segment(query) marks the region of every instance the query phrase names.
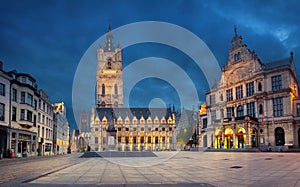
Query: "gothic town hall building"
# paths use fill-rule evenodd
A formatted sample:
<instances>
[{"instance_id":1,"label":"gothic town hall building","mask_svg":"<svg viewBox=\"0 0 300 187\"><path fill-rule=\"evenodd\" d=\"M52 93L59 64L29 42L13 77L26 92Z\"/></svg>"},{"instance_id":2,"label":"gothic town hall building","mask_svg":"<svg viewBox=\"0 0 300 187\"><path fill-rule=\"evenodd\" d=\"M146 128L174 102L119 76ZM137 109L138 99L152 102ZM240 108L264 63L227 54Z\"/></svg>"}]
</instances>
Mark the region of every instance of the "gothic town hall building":
<instances>
[{"instance_id":1,"label":"gothic town hall building","mask_svg":"<svg viewBox=\"0 0 300 187\"><path fill-rule=\"evenodd\" d=\"M202 147L209 147L217 149L230 149L234 148L237 149L257 147L264 148L268 146L275 150L296 147L300 147L300 103L298 83L296 75L294 61L292 51L289 58L267 63L262 63L255 52L248 49L246 44L242 42L242 38L235 30L235 34L231 41L232 45L226 65L222 69L221 80L206 94L207 114L207 126L201 128Z\"/></svg>"},{"instance_id":2,"label":"gothic town hall building","mask_svg":"<svg viewBox=\"0 0 300 187\"><path fill-rule=\"evenodd\" d=\"M97 79L96 98L96 108L93 108L91 114L91 131L90 144L91 150L96 151L112 149L122 151L163 150L169 150L173 149L175 143L172 137L175 129L175 113L174 109L168 108L123 108L123 78L122 55L122 50L119 45L115 46L111 29L109 26L106 36L104 47L98 47L97 54L98 65L96 79ZM109 133L109 130L114 131L115 138L112 139Z\"/></svg>"}]
</instances>

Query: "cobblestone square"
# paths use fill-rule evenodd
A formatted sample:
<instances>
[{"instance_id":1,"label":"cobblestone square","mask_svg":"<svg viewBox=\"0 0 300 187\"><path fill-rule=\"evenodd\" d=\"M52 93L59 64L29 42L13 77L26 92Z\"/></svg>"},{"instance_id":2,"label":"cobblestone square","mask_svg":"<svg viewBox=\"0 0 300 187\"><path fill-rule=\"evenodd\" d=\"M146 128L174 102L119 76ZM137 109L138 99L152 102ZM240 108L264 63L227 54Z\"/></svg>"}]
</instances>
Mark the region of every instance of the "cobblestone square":
<instances>
[{"instance_id":1,"label":"cobblestone square","mask_svg":"<svg viewBox=\"0 0 300 187\"><path fill-rule=\"evenodd\" d=\"M282 186L293 187L300 186L300 170L299 153L233 153L211 152L156 152L157 157L153 157L137 158L133 157L127 158L80 158L81 154L76 154L38 159L9 161L0 160L1 171L5 171L1 176L1 181L0 186L105 186ZM147 163L146 167L143 163Z\"/></svg>"}]
</instances>

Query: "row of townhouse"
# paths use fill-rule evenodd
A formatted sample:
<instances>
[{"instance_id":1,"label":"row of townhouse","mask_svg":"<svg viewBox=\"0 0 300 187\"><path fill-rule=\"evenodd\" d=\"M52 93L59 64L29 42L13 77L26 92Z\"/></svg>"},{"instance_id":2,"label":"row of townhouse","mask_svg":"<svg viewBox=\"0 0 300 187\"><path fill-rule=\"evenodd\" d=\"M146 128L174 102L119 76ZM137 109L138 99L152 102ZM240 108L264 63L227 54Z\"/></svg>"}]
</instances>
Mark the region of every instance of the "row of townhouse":
<instances>
[{"instance_id":1,"label":"row of townhouse","mask_svg":"<svg viewBox=\"0 0 300 187\"><path fill-rule=\"evenodd\" d=\"M15 70L7 72L3 70L3 63L0 61L0 156L5 157L15 157L51 155L55 153L56 145L54 145L54 135L56 134L54 126L55 117L54 106L52 106L48 97L44 90L38 89L35 78L28 74L24 73L19 73ZM66 133L66 137L70 134Z\"/></svg>"}]
</instances>

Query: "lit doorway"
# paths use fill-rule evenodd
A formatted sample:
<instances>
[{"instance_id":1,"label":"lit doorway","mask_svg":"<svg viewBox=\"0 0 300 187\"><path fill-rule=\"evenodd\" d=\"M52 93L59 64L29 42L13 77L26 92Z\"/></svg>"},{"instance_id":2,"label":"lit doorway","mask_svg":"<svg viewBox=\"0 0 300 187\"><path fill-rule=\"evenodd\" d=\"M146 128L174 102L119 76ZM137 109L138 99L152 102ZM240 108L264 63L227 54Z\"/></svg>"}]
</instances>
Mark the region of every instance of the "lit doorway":
<instances>
[{"instance_id":1,"label":"lit doorway","mask_svg":"<svg viewBox=\"0 0 300 187\"><path fill-rule=\"evenodd\" d=\"M245 148L246 138L246 132L244 128L242 127L240 127L237 132L236 137L236 148Z\"/></svg>"}]
</instances>

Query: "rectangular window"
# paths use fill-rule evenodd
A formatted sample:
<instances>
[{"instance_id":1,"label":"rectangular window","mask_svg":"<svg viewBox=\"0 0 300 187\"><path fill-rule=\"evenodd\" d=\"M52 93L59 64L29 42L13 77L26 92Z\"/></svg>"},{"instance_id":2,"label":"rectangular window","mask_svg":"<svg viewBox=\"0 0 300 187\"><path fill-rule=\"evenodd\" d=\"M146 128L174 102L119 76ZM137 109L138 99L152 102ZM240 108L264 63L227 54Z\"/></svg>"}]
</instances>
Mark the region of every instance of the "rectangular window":
<instances>
[{"instance_id":1,"label":"rectangular window","mask_svg":"<svg viewBox=\"0 0 300 187\"><path fill-rule=\"evenodd\" d=\"M28 84L32 86L33 86L33 81L30 79L28 79Z\"/></svg>"},{"instance_id":2,"label":"rectangular window","mask_svg":"<svg viewBox=\"0 0 300 187\"><path fill-rule=\"evenodd\" d=\"M227 107L226 111L227 109L227 118L232 118L233 115L234 117L233 111L233 107Z\"/></svg>"},{"instance_id":3,"label":"rectangular window","mask_svg":"<svg viewBox=\"0 0 300 187\"><path fill-rule=\"evenodd\" d=\"M204 118L202 121L202 127L203 129L207 128L207 118Z\"/></svg>"},{"instance_id":4,"label":"rectangular window","mask_svg":"<svg viewBox=\"0 0 300 187\"><path fill-rule=\"evenodd\" d=\"M216 110L212 110L211 113L211 120L214 121L216 120Z\"/></svg>"},{"instance_id":5,"label":"rectangular window","mask_svg":"<svg viewBox=\"0 0 300 187\"><path fill-rule=\"evenodd\" d=\"M40 110L41 108L41 100L39 98L38 106Z\"/></svg>"},{"instance_id":6,"label":"rectangular window","mask_svg":"<svg viewBox=\"0 0 300 187\"><path fill-rule=\"evenodd\" d=\"M153 143L151 141L151 137L149 135L147 143Z\"/></svg>"},{"instance_id":7,"label":"rectangular window","mask_svg":"<svg viewBox=\"0 0 300 187\"><path fill-rule=\"evenodd\" d=\"M21 92L21 103L25 103L25 92Z\"/></svg>"},{"instance_id":8,"label":"rectangular window","mask_svg":"<svg viewBox=\"0 0 300 187\"><path fill-rule=\"evenodd\" d=\"M28 110L27 113L27 121L32 122L32 112Z\"/></svg>"},{"instance_id":9,"label":"rectangular window","mask_svg":"<svg viewBox=\"0 0 300 187\"><path fill-rule=\"evenodd\" d=\"M98 137L95 137L95 144L98 144Z\"/></svg>"},{"instance_id":10,"label":"rectangular window","mask_svg":"<svg viewBox=\"0 0 300 187\"><path fill-rule=\"evenodd\" d=\"M18 102L17 101L17 90L16 89L12 89L12 101Z\"/></svg>"},{"instance_id":11,"label":"rectangular window","mask_svg":"<svg viewBox=\"0 0 300 187\"><path fill-rule=\"evenodd\" d=\"M283 98L281 97L277 98L273 98L273 113L274 117L284 116L283 115Z\"/></svg>"},{"instance_id":12,"label":"rectangular window","mask_svg":"<svg viewBox=\"0 0 300 187\"><path fill-rule=\"evenodd\" d=\"M34 109L37 110L37 100L34 100Z\"/></svg>"},{"instance_id":13,"label":"rectangular window","mask_svg":"<svg viewBox=\"0 0 300 187\"><path fill-rule=\"evenodd\" d=\"M25 120L25 111L26 110L22 109L20 111L20 120Z\"/></svg>"},{"instance_id":14,"label":"rectangular window","mask_svg":"<svg viewBox=\"0 0 300 187\"><path fill-rule=\"evenodd\" d=\"M251 103L247 103L247 115L252 116L250 117L255 117L255 102L249 102Z\"/></svg>"},{"instance_id":15,"label":"rectangular window","mask_svg":"<svg viewBox=\"0 0 300 187\"><path fill-rule=\"evenodd\" d=\"M31 105L32 107L33 105L33 96L32 95L28 93L27 96L27 104Z\"/></svg>"},{"instance_id":16,"label":"rectangular window","mask_svg":"<svg viewBox=\"0 0 300 187\"><path fill-rule=\"evenodd\" d=\"M16 107L12 107L12 121L16 121L17 112L15 111L17 111Z\"/></svg>"},{"instance_id":17,"label":"rectangular window","mask_svg":"<svg viewBox=\"0 0 300 187\"><path fill-rule=\"evenodd\" d=\"M275 91L283 89L282 88L282 80L281 75L275 75L277 76L272 76L271 80L272 78L272 90Z\"/></svg>"},{"instance_id":18,"label":"rectangular window","mask_svg":"<svg viewBox=\"0 0 300 187\"><path fill-rule=\"evenodd\" d=\"M26 84L26 77L22 77L21 80L22 83Z\"/></svg>"},{"instance_id":19,"label":"rectangular window","mask_svg":"<svg viewBox=\"0 0 300 187\"><path fill-rule=\"evenodd\" d=\"M0 95L5 96L5 84L1 83L0 84Z\"/></svg>"},{"instance_id":20,"label":"rectangular window","mask_svg":"<svg viewBox=\"0 0 300 187\"><path fill-rule=\"evenodd\" d=\"M230 90L226 90L226 92L227 102L230 101L234 100L233 99L232 89L228 89Z\"/></svg>"},{"instance_id":21,"label":"rectangular window","mask_svg":"<svg viewBox=\"0 0 300 187\"><path fill-rule=\"evenodd\" d=\"M41 115L42 114L38 113L38 123L41 123Z\"/></svg>"},{"instance_id":22,"label":"rectangular window","mask_svg":"<svg viewBox=\"0 0 300 187\"><path fill-rule=\"evenodd\" d=\"M254 93L254 82L249 82L251 83L247 83L246 86L246 96L248 97L253 95Z\"/></svg>"},{"instance_id":23,"label":"rectangular window","mask_svg":"<svg viewBox=\"0 0 300 187\"><path fill-rule=\"evenodd\" d=\"M5 104L1 103L0 104L0 121L5 121Z\"/></svg>"},{"instance_id":24,"label":"rectangular window","mask_svg":"<svg viewBox=\"0 0 300 187\"><path fill-rule=\"evenodd\" d=\"M215 95L213 94L214 95L210 95L210 105L215 105L216 101L215 103Z\"/></svg>"},{"instance_id":25,"label":"rectangular window","mask_svg":"<svg viewBox=\"0 0 300 187\"><path fill-rule=\"evenodd\" d=\"M239 86L237 86L236 89L236 99L239 100L237 99L242 99L243 97L243 86L241 85Z\"/></svg>"}]
</instances>

